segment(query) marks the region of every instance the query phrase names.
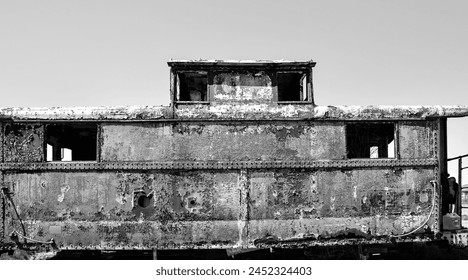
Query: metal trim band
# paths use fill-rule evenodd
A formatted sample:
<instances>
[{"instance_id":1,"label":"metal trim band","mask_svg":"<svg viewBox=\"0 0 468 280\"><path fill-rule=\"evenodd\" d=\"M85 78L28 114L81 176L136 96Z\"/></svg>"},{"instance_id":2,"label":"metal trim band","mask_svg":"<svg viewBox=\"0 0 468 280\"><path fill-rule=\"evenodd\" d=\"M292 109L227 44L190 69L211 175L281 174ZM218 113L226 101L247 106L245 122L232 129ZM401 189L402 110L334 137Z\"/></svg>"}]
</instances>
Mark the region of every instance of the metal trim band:
<instances>
[{"instance_id":1,"label":"metal trim band","mask_svg":"<svg viewBox=\"0 0 468 280\"><path fill-rule=\"evenodd\" d=\"M168 170L174 169L187 170L212 169L293 169L301 168L314 169L341 168L355 168L378 167L385 167L389 168L396 167L408 167L437 166L438 162L436 159L354 159L352 160L320 160L298 161L200 161L185 161L163 162L150 162L146 161L130 162L58 162L14 163L0 163L0 170L5 171L32 171L55 170L71 171L78 170L155 170L159 169Z\"/></svg>"}]
</instances>

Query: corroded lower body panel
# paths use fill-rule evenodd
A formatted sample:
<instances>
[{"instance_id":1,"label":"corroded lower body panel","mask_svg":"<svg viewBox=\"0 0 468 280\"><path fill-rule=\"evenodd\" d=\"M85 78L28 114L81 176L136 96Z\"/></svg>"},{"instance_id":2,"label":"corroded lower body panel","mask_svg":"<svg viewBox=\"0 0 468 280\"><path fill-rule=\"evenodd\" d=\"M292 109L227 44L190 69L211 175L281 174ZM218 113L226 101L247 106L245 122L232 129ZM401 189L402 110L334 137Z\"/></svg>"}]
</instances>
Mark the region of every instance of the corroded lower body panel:
<instances>
[{"instance_id":1,"label":"corroded lower body panel","mask_svg":"<svg viewBox=\"0 0 468 280\"><path fill-rule=\"evenodd\" d=\"M265 245L272 241L296 240L297 241L313 239L326 244L327 238L342 237L338 234L350 232L354 233L359 232L355 229L384 228L388 230L393 228L384 217L367 218L326 218L318 220L311 219L293 220L263 220L241 221L183 221L163 223L154 221L136 222L101 221L57 221L53 222L33 221L26 222L27 230L29 235L41 240L47 241L53 238L60 249L96 249L100 250L115 249L147 249L156 248L160 249L251 248ZM411 217L400 217L393 222L408 230L422 223L425 217L421 216L413 216ZM328 233L319 240L317 235L308 235L312 232Z\"/></svg>"},{"instance_id":2,"label":"corroded lower body panel","mask_svg":"<svg viewBox=\"0 0 468 280\"><path fill-rule=\"evenodd\" d=\"M21 218L17 219L13 211L7 211L6 232L20 231L20 222L24 223L28 237L45 241L53 238L60 247L99 248L215 248L254 247L258 240L273 237L277 240L283 240L313 237L327 238L348 232L359 233L369 236L389 236L407 233L422 225L425 230L434 230L438 224L434 201L437 191L430 182L436 178L436 169L428 167L416 169L406 168L367 168L349 170L283 169L197 170L153 170L134 172L45 172L27 173L5 172L4 183L13 194L12 198Z\"/></svg>"}]
</instances>

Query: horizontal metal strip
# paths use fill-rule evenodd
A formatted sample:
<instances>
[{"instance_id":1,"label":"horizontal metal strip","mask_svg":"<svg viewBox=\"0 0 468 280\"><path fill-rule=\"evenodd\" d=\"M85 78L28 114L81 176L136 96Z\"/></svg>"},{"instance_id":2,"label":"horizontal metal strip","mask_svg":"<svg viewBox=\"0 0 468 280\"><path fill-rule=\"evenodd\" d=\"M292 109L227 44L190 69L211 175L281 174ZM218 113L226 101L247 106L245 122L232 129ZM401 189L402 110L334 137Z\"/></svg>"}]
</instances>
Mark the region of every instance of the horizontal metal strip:
<instances>
[{"instance_id":1,"label":"horizontal metal strip","mask_svg":"<svg viewBox=\"0 0 468 280\"><path fill-rule=\"evenodd\" d=\"M439 162L435 159L403 159L399 160L393 159L354 159L352 160L325 160L303 161L231 161L227 162L221 161L188 161L166 162L149 162L145 161L135 162L55 162L33 163L0 163L0 170L29 170L33 171L38 170L144 170L167 169L180 169L184 170L203 169L260 169L283 168L349 168L372 167L396 167L429 166L436 166Z\"/></svg>"}]
</instances>

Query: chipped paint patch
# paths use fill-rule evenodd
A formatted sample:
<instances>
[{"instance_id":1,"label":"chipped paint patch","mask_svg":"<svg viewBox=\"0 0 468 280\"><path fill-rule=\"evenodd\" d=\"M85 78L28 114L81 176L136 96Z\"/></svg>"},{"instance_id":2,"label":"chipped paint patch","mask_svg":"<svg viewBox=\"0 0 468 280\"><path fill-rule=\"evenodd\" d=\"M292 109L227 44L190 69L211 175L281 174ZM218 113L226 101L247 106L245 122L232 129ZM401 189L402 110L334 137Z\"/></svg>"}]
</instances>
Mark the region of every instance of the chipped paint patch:
<instances>
[{"instance_id":1,"label":"chipped paint patch","mask_svg":"<svg viewBox=\"0 0 468 280\"><path fill-rule=\"evenodd\" d=\"M68 185L66 185L62 187L61 186L60 191L61 193L58 195L57 200L59 202L63 202L64 198L65 198L65 194L70 190L70 187Z\"/></svg>"}]
</instances>

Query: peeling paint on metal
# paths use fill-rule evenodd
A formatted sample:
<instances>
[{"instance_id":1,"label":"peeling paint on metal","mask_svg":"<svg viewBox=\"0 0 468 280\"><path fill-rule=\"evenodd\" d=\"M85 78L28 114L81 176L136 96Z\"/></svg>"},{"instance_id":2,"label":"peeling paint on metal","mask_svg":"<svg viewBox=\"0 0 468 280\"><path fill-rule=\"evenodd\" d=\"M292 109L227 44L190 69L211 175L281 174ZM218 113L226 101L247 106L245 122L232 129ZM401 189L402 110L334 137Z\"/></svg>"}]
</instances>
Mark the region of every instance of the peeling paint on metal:
<instances>
[{"instance_id":1,"label":"peeling paint on metal","mask_svg":"<svg viewBox=\"0 0 468 280\"><path fill-rule=\"evenodd\" d=\"M318 106L303 104L298 105L256 104L242 104L193 105L180 107L174 109L170 106L145 106L103 107L37 108L0 108L0 119L24 121L45 120L88 120L115 121L119 120L132 121L142 121L146 120L159 121L167 121L185 119L240 119L265 120L279 118L287 118L311 120L423 120L431 118L456 117L463 117L468 116L468 106L462 105L418 106ZM175 116L172 114L175 109Z\"/></svg>"},{"instance_id":2,"label":"peeling paint on metal","mask_svg":"<svg viewBox=\"0 0 468 280\"><path fill-rule=\"evenodd\" d=\"M5 162L40 162L44 160L43 141L44 143L44 129L42 125L38 124L6 124L4 129L5 133L3 140L4 140L4 158Z\"/></svg>"}]
</instances>

